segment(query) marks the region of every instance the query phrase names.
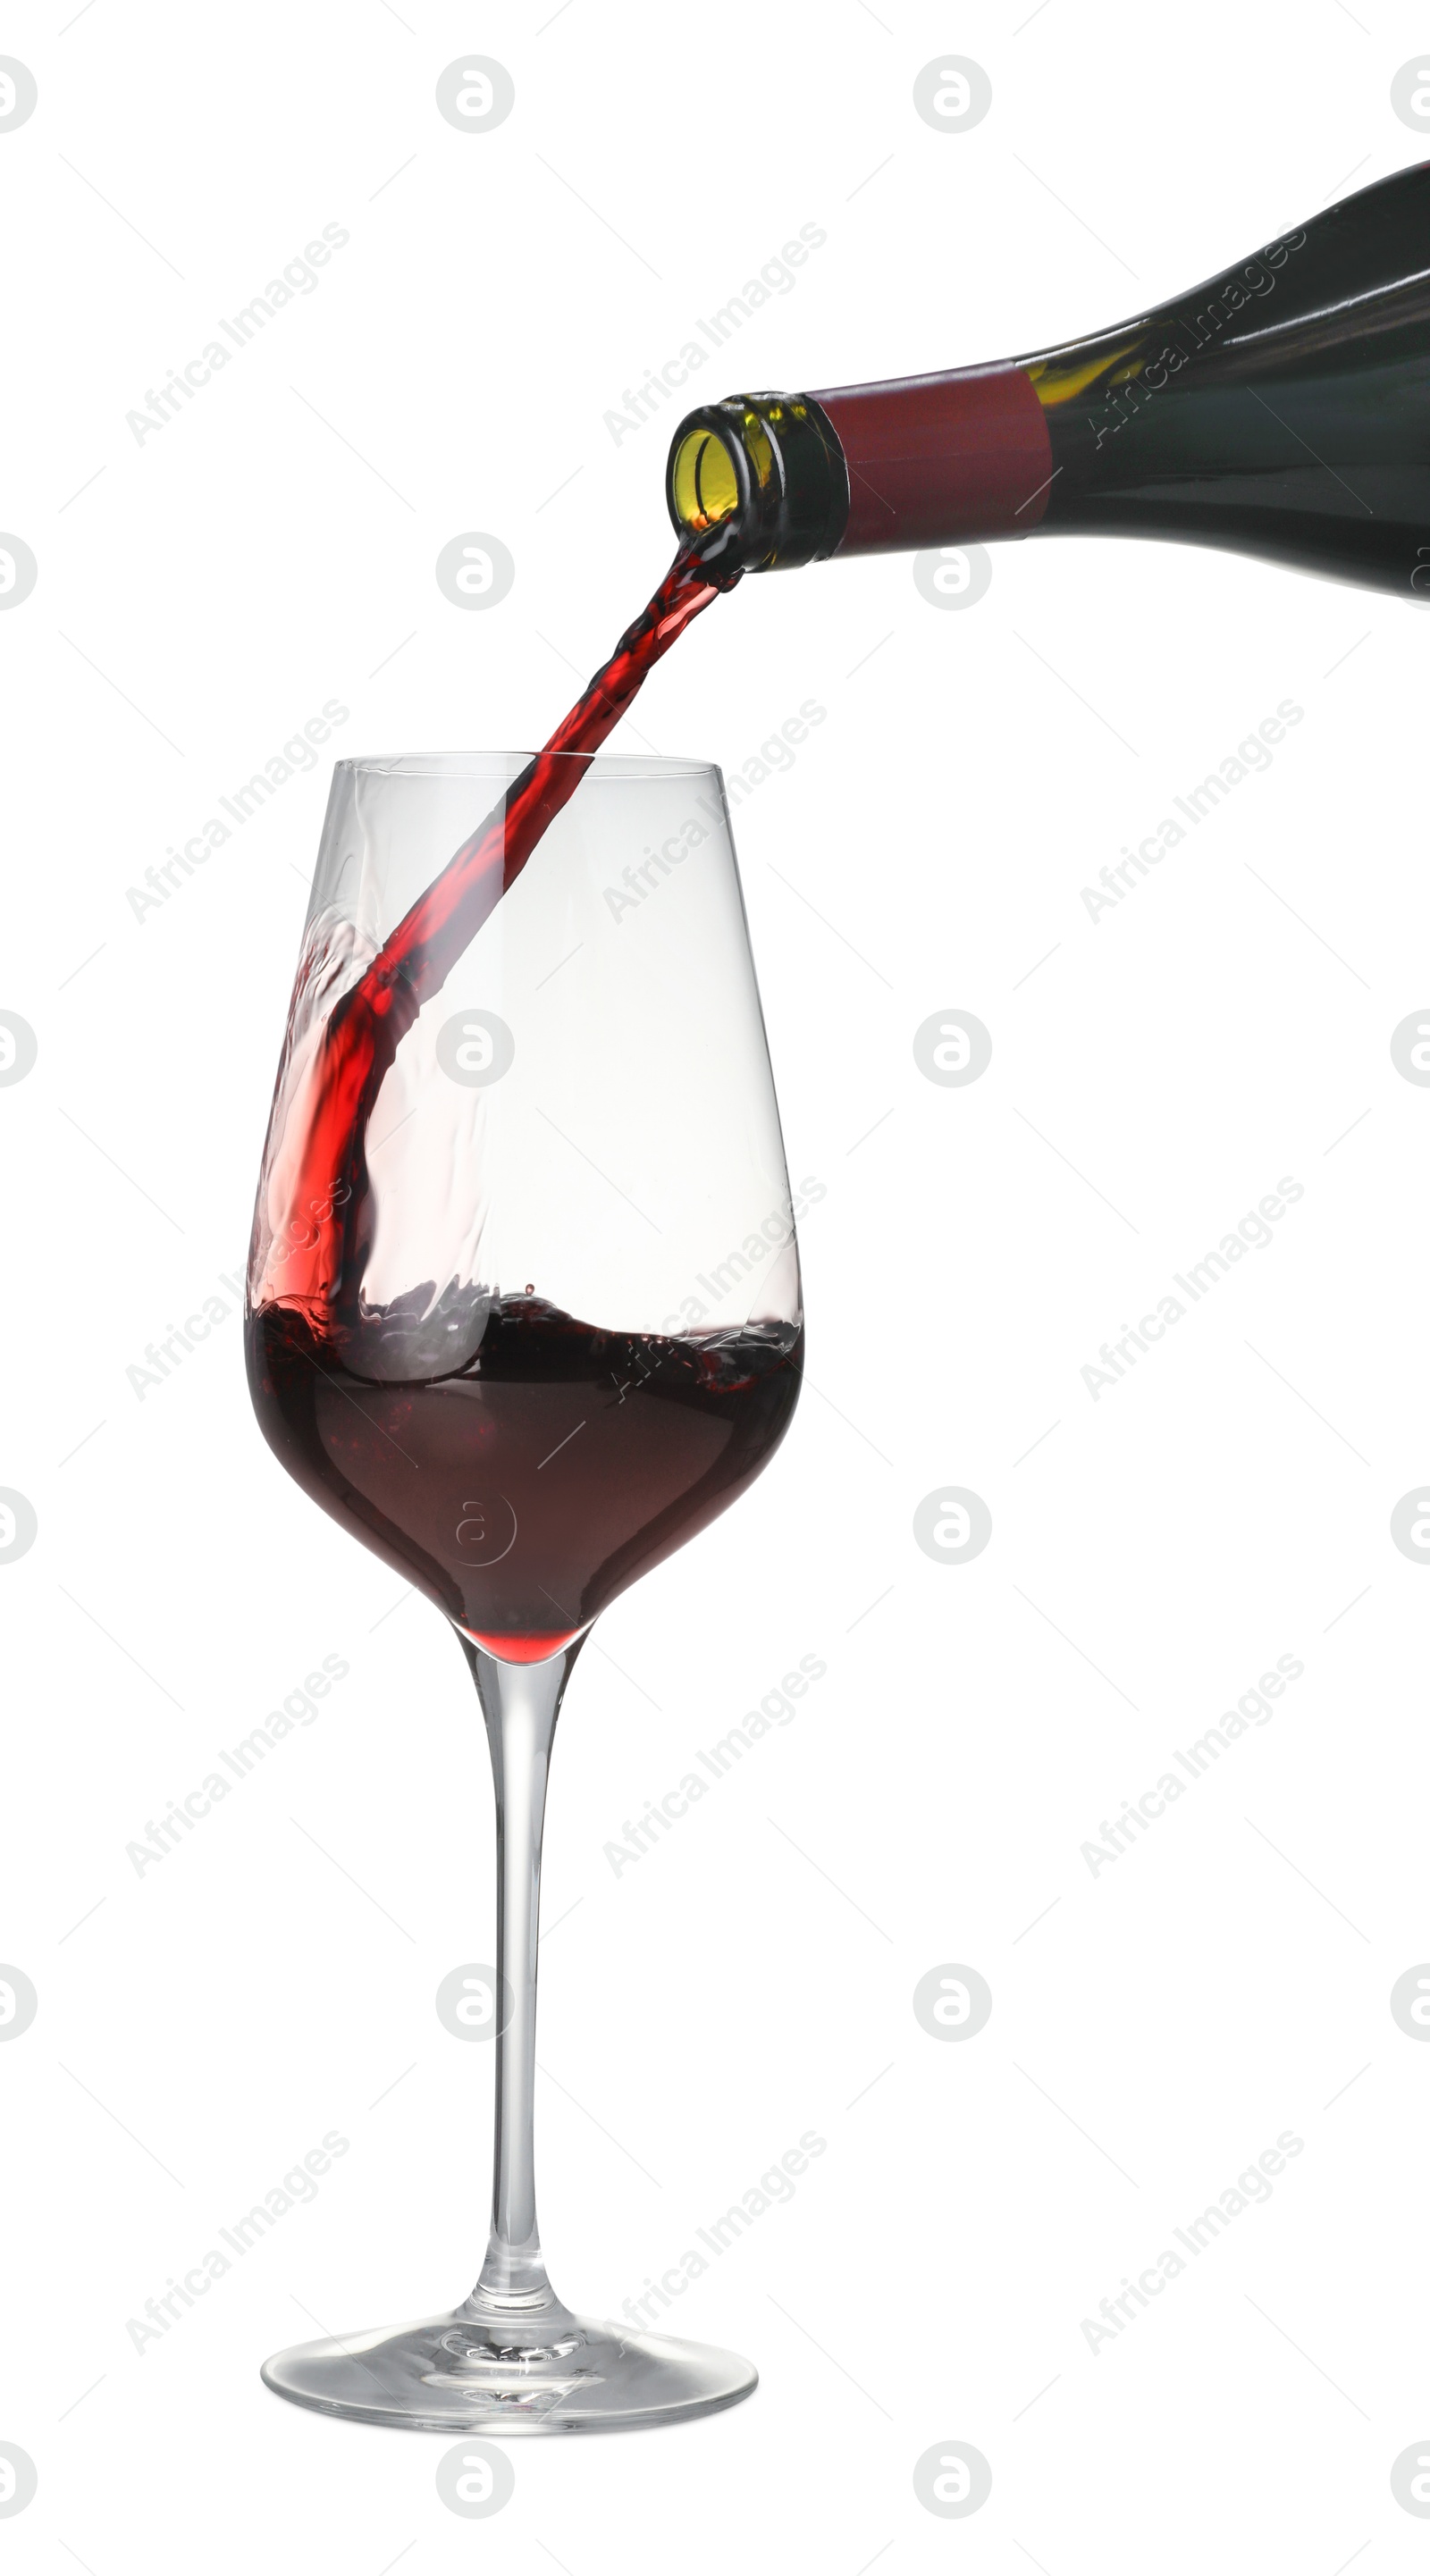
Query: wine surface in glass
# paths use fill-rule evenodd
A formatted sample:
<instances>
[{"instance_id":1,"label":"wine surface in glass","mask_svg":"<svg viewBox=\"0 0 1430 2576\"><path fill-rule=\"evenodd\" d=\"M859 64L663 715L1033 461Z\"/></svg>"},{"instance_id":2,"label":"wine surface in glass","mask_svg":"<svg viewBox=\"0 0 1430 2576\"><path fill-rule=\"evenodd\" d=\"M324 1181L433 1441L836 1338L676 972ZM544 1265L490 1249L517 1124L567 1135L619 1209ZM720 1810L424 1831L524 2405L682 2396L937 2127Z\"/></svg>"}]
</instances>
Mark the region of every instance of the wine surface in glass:
<instances>
[{"instance_id":1,"label":"wine surface in glass","mask_svg":"<svg viewBox=\"0 0 1430 2576\"><path fill-rule=\"evenodd\" d=\"M427 1594L472 1640L506 1661L532 1662L554 1655L624 1589L726 1509L757 1475L783 1436L798 1396L803 1333L787 1324L677 1337L595 1329L531 1295L501 1297L490 1305L475 1354L453 1375L399 1374L404 1333L418 1334L429 1363L433 1336L449 1323L470 1347L471 1314L429 1308L419 1323L393 1311L385 1322L384 1384L358 1378L298 1312L273 1305L258 1311L249 1327L249 1371L255 1409L266 1438L294 1480L330 1515ZM404 1304L427 1304L430 1286ZM448 1305L470 1307L472 1290Z\"/></svg>"}]
</instances>

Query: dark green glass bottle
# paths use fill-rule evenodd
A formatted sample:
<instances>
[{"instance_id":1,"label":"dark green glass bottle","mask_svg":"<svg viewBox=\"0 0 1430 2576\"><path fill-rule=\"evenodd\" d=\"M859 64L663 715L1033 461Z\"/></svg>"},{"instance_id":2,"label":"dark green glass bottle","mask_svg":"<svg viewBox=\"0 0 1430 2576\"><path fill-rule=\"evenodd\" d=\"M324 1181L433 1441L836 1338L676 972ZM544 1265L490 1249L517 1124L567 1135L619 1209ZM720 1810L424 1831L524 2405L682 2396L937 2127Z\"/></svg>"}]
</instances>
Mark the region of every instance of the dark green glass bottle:
<instances>
[{"instance_id":1,"label":"dark green glass bottle","mask_svg":"<svg viewBox=\"0 0 1430 2576\"><path fill-rule=\"evenodd\" d=\"M671 517L683 534L729 523L731 556L749 570L1005 537L1094 533L1163 538L1230 549L1406 596L1430 596L1430 163L1402 171L1345 200L1170 303L1097 336L1012 360L942 374L810 394L738 396L691 413L674 436L666 481Z\"/></svg>"}]
</instances>

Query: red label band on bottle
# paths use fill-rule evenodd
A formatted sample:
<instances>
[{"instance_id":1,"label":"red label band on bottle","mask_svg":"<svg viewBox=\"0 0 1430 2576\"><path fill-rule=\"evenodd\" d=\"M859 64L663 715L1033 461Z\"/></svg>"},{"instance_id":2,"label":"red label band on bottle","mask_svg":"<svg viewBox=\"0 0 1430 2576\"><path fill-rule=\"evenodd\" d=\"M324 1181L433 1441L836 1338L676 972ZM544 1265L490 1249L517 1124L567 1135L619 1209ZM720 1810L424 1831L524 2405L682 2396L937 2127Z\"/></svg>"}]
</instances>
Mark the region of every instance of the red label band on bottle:
<instances>
[{"instance_id":1,"label":"red label band on bottle","mask_svg":"<svg viewBox=\"0 0 1430 2576\"><path fill-rule=\"evenodd\" d=\"M1046 509L1053 466L1045 414L1025 370L1005 362L903 381L833 389L815 395L840 441L849 472L850 503L847 527L836 554L914 549L987 536L1024 535L1039 523Z\"/></svg>"}]
</instances>

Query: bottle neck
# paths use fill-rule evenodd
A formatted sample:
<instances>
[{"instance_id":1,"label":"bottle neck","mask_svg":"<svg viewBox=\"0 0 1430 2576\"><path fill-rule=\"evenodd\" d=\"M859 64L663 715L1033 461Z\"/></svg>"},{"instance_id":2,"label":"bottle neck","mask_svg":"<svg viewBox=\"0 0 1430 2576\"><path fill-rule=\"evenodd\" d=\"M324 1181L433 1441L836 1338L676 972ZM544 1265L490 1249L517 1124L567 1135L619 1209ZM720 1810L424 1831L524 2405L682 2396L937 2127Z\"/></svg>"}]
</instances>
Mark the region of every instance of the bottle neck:
<instances>
[{"instance_id":1,"label":"bottle neck","mask_svg":"<svg viewBox=\"0 0 1430 2576\"><path fill-rule=\"evenodd\" d=\"M731 531L731 550L744 570L790 568L823 559L1027 534L1045 513L1053 465L1044 405L1023 366L1004 362L908 380L832 389L813 395L742 395L703 408L684 419L672 444L667 472L667 503L677 532L691 540L721 524Z\"/></svg>"},{"instance_id":2,"label":"bottle neck","mask_svg":"<svg viewBox=\"0 0 1430 2576\"><path fill-rule=\"evenodd\" d=\"M906 380L835 389L816 397L841 446L850 493L847 521L836 548L840 555L917 549L984 538L1013 537L1031 532L1047 509L1053 462L1045 410L1032 381L1020 364L1001 362Z\"/></svg>"}]
</instances>

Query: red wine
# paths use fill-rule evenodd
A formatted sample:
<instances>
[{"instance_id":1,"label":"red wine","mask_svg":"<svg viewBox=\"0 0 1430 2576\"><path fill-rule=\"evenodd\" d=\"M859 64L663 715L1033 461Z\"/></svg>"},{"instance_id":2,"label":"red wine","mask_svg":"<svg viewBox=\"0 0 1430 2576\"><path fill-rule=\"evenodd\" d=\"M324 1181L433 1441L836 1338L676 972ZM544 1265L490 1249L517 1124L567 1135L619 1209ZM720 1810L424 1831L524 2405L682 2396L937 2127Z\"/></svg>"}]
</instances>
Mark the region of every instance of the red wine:
<instances>
[{"instance_id":1,"label":"red wine","mask_svg":"<svg viewBox=\"0 0 1430 2576\"><path fill-rule=\"evenodd\" d=\"M430 1281L368 1321L383 1343L381 1385L346 1368L301 1308L268 1304L248 1324L249 1380L258 1421L281 1463L316 1503L435 1602L475 1642L506 1661L538 1661L558 1651L624 1589L723 1511L760 1471L785 1433L798 1393L803 1333L792 1324L674 1337L597 1330L531 1295L491 1298L470 1286L434 1301ZM442 1374L444 1344L465 1351L477 1349L453 1374Z\"/></svg>"},{"instance_id":2,"label":"red wine","mask_svg":"<svg viewBox=\"0 0 1430 2576\"><path fill-rule=\"evenodd\" d=\"M271 1448L313 1501L426 1593L473 1641L507 1661L541 1661L569 1642L620 1592L729 1505L778 1446L798 1398L803 1332L778 1323L672 1338L581 1323L535 1294L427 1280L387 1306L369 1305L362 1286L371 1226L365 1144L367 1123L400 1041L530 858L645 677L694 616L741 576L726 529L685 544L650 602L546 745L409 911L327 1019L303 1102L280 1221L272 1223L273 1170L261 1181L246 1348L253 1407Z\"/></svg>"}]
</instances>

